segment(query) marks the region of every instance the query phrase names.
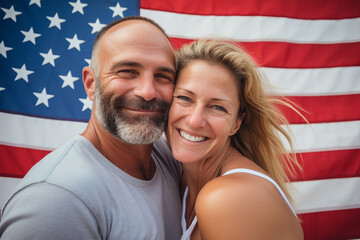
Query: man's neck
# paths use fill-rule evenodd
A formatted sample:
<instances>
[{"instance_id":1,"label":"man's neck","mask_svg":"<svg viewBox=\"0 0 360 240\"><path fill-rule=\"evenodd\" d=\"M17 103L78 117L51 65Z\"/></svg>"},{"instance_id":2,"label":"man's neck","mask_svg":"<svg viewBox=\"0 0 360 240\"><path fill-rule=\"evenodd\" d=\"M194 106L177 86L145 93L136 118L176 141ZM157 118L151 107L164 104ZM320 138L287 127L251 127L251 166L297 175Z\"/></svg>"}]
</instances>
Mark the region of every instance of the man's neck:
<instances>
[{"instance_id":1,"label":"man's neck","mask_svg":"<svg viewBox=\"0 0 360 240\"><path fill-rule=\"evenodd\" d=\"M115 137L106 130L94 119L90 119L89 123L82 135L89 140L100 153L111 162L123 171L132 176L139 179L147 180L152 179L155 173L156 169L155 163L151 158L151 153L153 146L152 144L144 145L136 145L127 143Z\"/></svg>"}]
</instances>

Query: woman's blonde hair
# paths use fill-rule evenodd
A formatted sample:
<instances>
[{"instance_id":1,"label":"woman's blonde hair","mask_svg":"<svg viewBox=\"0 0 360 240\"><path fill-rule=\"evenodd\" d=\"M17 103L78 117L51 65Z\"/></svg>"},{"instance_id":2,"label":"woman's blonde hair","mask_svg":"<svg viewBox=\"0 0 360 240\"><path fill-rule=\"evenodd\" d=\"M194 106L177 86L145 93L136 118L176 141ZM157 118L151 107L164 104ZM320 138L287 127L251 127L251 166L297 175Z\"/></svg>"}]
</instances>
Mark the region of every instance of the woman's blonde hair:
<instances>
[{"instance_id":1,"label":"woman's blonde hair","mask_svg":"<svg viewBox=\"0 0 360 240\"><path fill-rule=\"evenodd\" d=\"M241 126L237 133L231 137L231 145L246 157L253 161L262 168L276 181L287 196L291 201L291 197L285 183L289 181L287 173L291 175L295 175L295 168L299 167L294 150L294 146L291 136L281 125L288 125L287 120L276 107L275 104L281 104L289 107L298 112L292 105L290 101L266 94L264 84L264 77L260 72L258 66L252 58L240 47L227 42L217 41L200 40L182 46L176 53L177 69L177 74L186 66L191 62L195 60L202 60L223 65L229 69L234 75L237 81L239 93L240 107L238 111L238 116L243 118ZM286 149L280 135L283 135L289 144L291 150L289 153Z\"/></svg>"}]
</instances>

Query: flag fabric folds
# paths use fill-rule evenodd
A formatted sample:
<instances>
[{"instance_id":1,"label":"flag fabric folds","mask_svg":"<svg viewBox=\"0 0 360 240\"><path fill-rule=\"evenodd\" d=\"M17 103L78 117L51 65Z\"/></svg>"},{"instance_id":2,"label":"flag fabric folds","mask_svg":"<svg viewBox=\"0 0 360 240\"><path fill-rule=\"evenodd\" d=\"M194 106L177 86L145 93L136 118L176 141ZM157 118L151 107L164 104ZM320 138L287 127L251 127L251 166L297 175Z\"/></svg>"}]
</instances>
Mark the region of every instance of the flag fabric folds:
<instances>
[{"instance_id":1,"label":"flag fabric folds","mask_svg":"<svg viewBox=\"0 0 360 240\"><path fill-rule=\"evenodd\" d=\"M261 70L280 95L284 95L302 107L301 113L309 120L310 126L294 112L284 108L282 110L290 122L296 144L296 152L302 159L301 164L303 169L291 183L295 189L293 193L298 213L301 220L306 239L351 239L360 238L360 34L360 2L356 0L296 0L250 1L240 0L183 0L179 1L163 0L143 0L139 1L111 0L102 1L88 0L50 1L46 0L3 0L0 4L0 189L0 205L2 205L12 189L33 165L44 156L73 136L82 132L90 115L91 105L82 85L82 68L90 64L92 45L97 32L107 23L126 16L139 15L154 19L166 31L174 48L197 39L219 39L238 43L258 62Z\"/></svg>"}]
</instances>

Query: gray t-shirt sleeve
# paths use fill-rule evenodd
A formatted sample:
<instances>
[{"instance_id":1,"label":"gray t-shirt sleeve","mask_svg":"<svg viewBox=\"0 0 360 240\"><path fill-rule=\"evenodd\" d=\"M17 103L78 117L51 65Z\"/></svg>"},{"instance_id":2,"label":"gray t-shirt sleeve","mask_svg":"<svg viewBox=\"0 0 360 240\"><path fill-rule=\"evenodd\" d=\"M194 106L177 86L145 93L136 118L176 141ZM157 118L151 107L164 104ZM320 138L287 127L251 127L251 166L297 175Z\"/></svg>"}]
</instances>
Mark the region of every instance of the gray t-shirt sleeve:
<instances>
[{"instance_id":1,"label":"gray t-shirt sleeve","mask_svg":"<svg viewBox=\"0 0 360 240\"><path fill-rule=\"evenodd\" d=\"M41 240L50 239L54 240L61 239L101 239L99 228L94 216L87 206L77 197L72 193L65 189L48 183L43 182L33 184L28 186L16 193L8 203L4 209L0 224L0 238L4 240L9 239L14 240L21 239L37 239Z\"/></svg>"}]
</instances>

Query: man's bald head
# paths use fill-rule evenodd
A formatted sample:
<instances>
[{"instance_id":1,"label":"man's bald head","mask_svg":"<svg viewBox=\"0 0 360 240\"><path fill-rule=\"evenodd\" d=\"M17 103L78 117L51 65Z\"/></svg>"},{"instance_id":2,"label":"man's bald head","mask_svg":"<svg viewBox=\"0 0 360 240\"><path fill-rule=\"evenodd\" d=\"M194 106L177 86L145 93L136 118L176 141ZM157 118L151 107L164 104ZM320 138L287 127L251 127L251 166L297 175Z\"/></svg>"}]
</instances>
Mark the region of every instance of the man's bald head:
<instances>
[{"instance_id":1,"label":"man's bald head","mask_svg":"<svg viewBox=\"0 0 360 240\"><path fill-rule=\"evenodd\" d=\"M168 35L165 32L156 22L148 18L139 16L131 16L119 19L118 19L110 23L101 29L98 34L97 34L93 45L91 59L91 67L94 71L97 76L99 72L99 65L97 53L99 47L98 47L101 40L106 33L115 26L122 23L132 21L144 21L144 23L148 23L152 25L161 31L167 39L169 39Z\"/></svg>"}]
</instances>

